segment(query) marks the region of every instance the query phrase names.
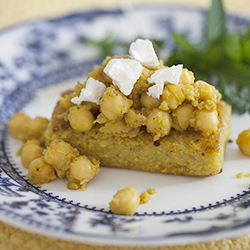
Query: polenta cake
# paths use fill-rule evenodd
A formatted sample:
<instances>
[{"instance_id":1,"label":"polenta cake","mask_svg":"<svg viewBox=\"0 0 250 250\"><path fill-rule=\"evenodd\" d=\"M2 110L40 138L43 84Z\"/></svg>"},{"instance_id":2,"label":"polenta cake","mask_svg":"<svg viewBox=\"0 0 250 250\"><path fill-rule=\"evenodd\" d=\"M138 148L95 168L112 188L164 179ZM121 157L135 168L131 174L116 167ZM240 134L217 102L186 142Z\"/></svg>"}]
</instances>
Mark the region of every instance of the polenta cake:
<instances>
[{"instance_id":1,"label":"polenta cake","mask_svg":"<svg viewBox=\"0 0 250 250\"><path fill-rule=\"evenodd\" d=\"M168 67L164 66L162 61L158 61L150 41L139 39L130 46L130 55L122 57L107 57L101 66L97 66L88 74L85 84L78 83L73 91L64 93L57 104L44 136L47 147L53 139L59 138L67 142L75 148L82 154L96 158L103 166L164 173L169 174L196 176L207 176L221 173L225 147L230 131L231 107L221 100L221 95L214 87L203 81L195 81L193 73L179 65Z\"/></svg>"},{"instance_id":2,"label":"polenta cake","mask_svg":"<svg viewBox=\"0 0 250 250\"><path fill-rule=\"evenodd\" d=\"M68 179L68 188L85 190L88 182L98 173L101 166L188 176L210 176L222 172L224 153L230 130L231 107L221 99L221 95L215 87L201 80L195 81L194 74L182 65L164 66L163 62L157 58L151 41L138 39L130 45L129 55L108 57L103 61L102 65L95 66L83 83L78 82L73 90L65 91L58 101L50 120L39 118L32 120L23 113L15 114L8 123L9 132L25 142L19 153L29 172L28 176L33 184L38 185L49 182L57 177ZM34 151L34 158L27 155L30 150Z\"/></svg>"}]
</instances>

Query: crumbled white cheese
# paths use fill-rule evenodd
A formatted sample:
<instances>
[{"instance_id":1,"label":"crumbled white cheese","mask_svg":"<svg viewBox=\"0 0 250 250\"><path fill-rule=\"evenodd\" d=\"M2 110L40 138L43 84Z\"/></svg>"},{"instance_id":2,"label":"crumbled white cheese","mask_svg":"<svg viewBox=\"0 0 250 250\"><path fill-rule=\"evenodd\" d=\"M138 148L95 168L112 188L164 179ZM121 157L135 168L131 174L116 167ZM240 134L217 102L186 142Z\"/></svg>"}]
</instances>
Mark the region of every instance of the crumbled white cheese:
<instances>
[{"instance_id":1,"label":"crumbled white cheese","mask_svg":"<svg viewBox=\"0 0 250 250\"><path fill-rule=\"evenodd\" d=\"M81 104L82 101L87 101L95 103L98 105L100 104L100 100L104 94L106 88L105 84L95 79L91 77L87 80L85 88L82 88L79 98L77 96L71 99L71 102L78 105Z\"/></svg>"},{"instance_id":2,"label":"crumbled white cheese","mask_svg":"<svg viewBox=\"0 0 250 250\"><path fill-rule=\"evenodd\" d=\"M135 42L131 43L129 50L129 53L131 57L132 58L139 61L141 64L147 67L154 67L158 66L159 62L156 54L154 50L153 45L151 41L147 39L145 40L141 39L137 39Z\"/></svg>"},{"instance_id":3,"label":"crumbled white cheese","mask_svg":"<svg viewBox=\"0 0 250 250\"><path fill-rule=\"evenodd\" d=\"M153 74L151 76L148 80L149 83L154 83L156 84L148 88L148 95L153 97L155 98L159 98L161 94L162 96L164 85L165 84L169 83L174 84L178 84L182 71L183 65L182 64L176 65L174 65L171 67L163 69L158 70Z\"/></svg>"},{"instance_id":4,"label":"crumbled white cheese","mask_svg":"<svg viewBox=\"0 0 250 250\"><path fill-rule=\"evenodd\" d=\"M110 60L104 69L104 73L105 73L112 79L112 83L118 87L121 92L125 95L129 95L132 92L134 85L141 75L142 70L143 68L141 64L137 61L132 59L121 58L119 59L115 58Z\"/></svg>"}]
</instances>

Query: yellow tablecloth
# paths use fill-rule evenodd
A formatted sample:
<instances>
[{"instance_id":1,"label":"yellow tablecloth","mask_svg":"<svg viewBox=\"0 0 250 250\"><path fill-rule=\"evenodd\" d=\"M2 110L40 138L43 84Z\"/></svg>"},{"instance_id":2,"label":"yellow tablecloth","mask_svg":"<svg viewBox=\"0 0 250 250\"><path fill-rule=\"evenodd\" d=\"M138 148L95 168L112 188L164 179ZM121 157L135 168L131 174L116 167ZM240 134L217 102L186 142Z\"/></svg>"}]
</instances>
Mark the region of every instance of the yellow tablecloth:
<instances>
[{"instance_id":1,"label":"yellow tablecloth","mask_svg":"<svg viewBox=\"0 0 250 250\"><path fill-rule=\"evenodd\" d=\"M13 25L43 17L53 17L89 9L94 8L114 8L118 7L122 0L40 0L0 0L0 31ZM131 249L146 249L144 248L106 247L89 245L71 242L55 239L32 233L24 231L2 222L0 222L0 250L78 250L83 249L92 250L96 249L105 250L111 249L118 250ZM228 239L220 241L181 246L158 248L145 248L147 249L184 250L206 250L210 249L217 250L223 249L242 250L250 249L250 234L233 239ZM161 4L166 3L175 5L179 4L187 6L198 6L206 9L210 4L210 0L131 0L130 2L134 4ZM227 10L248 15L250 14L250 0L223 0Z\"/></svg>"}]
</instances>

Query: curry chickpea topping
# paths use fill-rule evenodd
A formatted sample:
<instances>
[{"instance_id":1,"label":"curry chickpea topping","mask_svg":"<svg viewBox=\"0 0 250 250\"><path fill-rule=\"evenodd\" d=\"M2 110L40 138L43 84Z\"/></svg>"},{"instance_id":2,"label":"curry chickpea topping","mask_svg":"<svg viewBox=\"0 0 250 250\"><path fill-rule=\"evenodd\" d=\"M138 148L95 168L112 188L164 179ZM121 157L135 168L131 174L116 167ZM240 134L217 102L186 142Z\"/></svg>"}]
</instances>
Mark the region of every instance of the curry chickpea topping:
<instances>
[{"instance_id":1,"label":"curry chickpea topping","mask_svg":"<svg viewBox=\"0 0 250 250\"><path fill-rule=\"evenodd\" d=\"M99 113L95 120L86 118L86 124L89 120L89 128L95 124L101 124L100 131L105 124L110 122L119 124L121 120L131 129L137 127L142 129L145 125L147 130L153 137L155 141L169 134L172 128L180 131L189 130L201 131L205 136L217 130L218 126L218 115L216 109L221 97L220 93L214 87L203 81L196 81L192 72L184 68L180 76L178 84L166 83L163 89L163 93L158 99L148 95L148 89L153 85L148 83L148 80L156 71L167 68L160 60L157 67L153 69L144 66L140 78L136 81L132 93L126 96L122 93L117 86L114 86L111 79L104 73L104 69L109 62L114 59L119 57L107 57L104 61L102 66L98 66L87 76L103 82L107 88L104 94L100 100ZM74 94L70 93L63 98L64 102L68 103L79 95L80 90L86 87L84 84L80 85L78 84L74 90ZM74 115L74 124L71 111L77 107L73 105L69 110L69 119L73 129L80 130L75 124L81 123L81 117ZM133 136L137 136L140 132L139 129ZM87 103L84 100L78 107ZM127 56L118 58L129 58Z\"/></svg>"}]
</instances>

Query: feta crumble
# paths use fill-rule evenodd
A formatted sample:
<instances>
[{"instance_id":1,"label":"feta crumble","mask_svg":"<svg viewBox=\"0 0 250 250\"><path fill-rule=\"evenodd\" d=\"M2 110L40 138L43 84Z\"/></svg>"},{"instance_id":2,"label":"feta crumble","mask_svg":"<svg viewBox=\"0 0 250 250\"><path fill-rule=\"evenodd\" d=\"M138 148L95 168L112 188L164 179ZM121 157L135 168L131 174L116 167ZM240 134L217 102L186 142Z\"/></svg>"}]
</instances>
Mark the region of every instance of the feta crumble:
<instances>
[{"instance_id":1,"label":"feta crumble","mask_svg":"<svg viewBox=\"0 0 250 250\"><path fill-rule=\"evenodd\" d=\"M156 84L148 88L148 92L147 93L148 95L158 99L162 94L163 92L164 84L170 83L173 84L178 84L182 71L183 65L181 64L177 65L173 65L173 66L168 68L162 69L155 71L155 73L151 75L151 77L147 79L148 81L148 83L154 83Z\"/></svg>"},{"instance_id":2,"label":"feta crumble","mask_svg":"<svg viewBox=\"0 0 250 250\"><path fill-rule=\"evenodd\" d=\"M143 65L147 67L154 67L158 66L159 62L156 54L154 50L153 45L151 41L147 39L145 40L141 39L137 39L135 42L131 43L129 50L130 57L138 61Z\"/></svg>"},{"instance_id":3,"label":"feta crumble","mask_svg":"<svg viewBox=\"0 0 250 250\"><path fill-rule=\"evenodd\" d=\"M128 95L132 92L134 85L141 75L143 67L142 66L138 61L131 59L126 59L122 58L118 59L117 58L110 60L104 69L104 73L105 73L112 79L112 83L119 88L119 89L123 94L127 96Z\"/></svg>"},{"instance_id":4,"label":"feta crumble","mask_svg":"<svg viewBox=\"0 0 250 250\"><path fill-rule=\"evenodd\" d=\"M95 79L91 77L87 80L85 88L82 88L79 98L77 96L71 99L71 102L77 105L81 104L82 101L87 101L95 103L98 105L100 104L100 100L104 94L106 88L105 84Z\"/></svg>"}]
</instances>

